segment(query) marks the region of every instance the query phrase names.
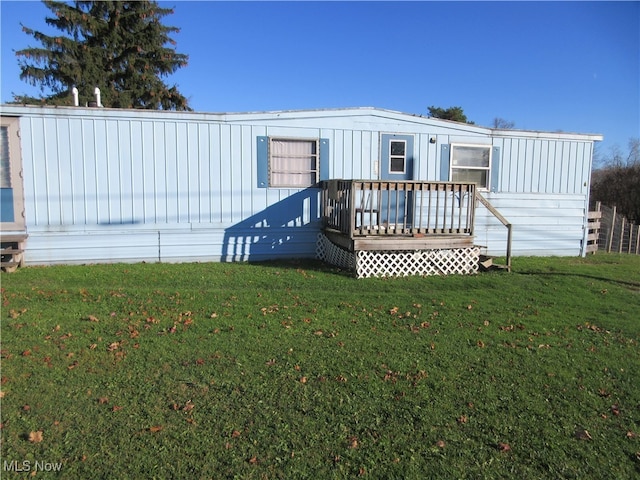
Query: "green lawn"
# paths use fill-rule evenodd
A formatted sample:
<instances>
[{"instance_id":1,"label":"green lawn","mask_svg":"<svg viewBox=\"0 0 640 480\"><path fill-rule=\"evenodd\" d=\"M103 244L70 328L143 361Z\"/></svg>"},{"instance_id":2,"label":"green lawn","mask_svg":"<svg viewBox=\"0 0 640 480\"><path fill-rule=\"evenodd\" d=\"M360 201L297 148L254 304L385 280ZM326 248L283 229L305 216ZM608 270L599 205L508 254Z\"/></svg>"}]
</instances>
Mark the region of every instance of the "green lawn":
<instances>
[{"instance_id":1,"label":"green lawn","mask_svg":"<svg viewBox=\"0 0 640 480\"><path fill-rule=\"evenodd\" d=\"M597 255L586 258L515 258L512 273L487 273L469 276L356 280L339 271L315 262L246 264L141 264L26 268L2 276L2 411L2 478L107 478L270 478L522 478L639 478L640 472L640 256Z\"/></svg>"}]
</instances>

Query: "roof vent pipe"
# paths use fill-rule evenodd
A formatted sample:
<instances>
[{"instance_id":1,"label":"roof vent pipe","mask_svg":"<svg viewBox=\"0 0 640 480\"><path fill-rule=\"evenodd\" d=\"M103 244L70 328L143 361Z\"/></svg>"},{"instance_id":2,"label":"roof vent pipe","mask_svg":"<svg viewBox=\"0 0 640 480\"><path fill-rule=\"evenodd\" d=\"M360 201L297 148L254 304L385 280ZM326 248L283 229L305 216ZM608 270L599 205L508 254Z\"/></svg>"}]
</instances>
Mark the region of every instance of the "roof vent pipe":
<instances>
[{"instance_id":1,"label":"roof vent pipe","mask_svg":"<svg viewBox=\"0 0 640 480\"><path fill-rule=\"evenodd\" d=\"M95 87L94 93L96 100L96 106L102 108L103 106L101 103L100 89L97 87Z\"/></svg>"},{"instance_id":2,"label":"roof vent pipe","mask_svg":"<svg viewBox=\"0 0 640 480\"><path fill-rule=\"evenodd\" d=\"M79 93L78 89L74 86L72 90L73 100L73 105L76 107L80 106L79 105Z\"/></svg>"}]
</instances>

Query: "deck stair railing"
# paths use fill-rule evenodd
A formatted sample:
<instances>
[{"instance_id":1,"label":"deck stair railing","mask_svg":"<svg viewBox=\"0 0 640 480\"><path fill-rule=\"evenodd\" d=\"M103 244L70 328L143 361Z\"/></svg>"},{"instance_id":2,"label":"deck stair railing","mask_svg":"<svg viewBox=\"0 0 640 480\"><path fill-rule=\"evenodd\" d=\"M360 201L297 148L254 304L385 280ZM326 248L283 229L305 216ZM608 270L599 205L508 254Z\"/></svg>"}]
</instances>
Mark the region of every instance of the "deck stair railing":
<instances>
[{"instance_id":1,"label":"deck stair railing","mask_svg":"<svg viewBox=\"0 0 640 480\"><path fill-rule=\"evenodd\" d=\"M322 213L326 228L344 234L350 238L366 236L392 235L397 236L455 235L473 236L476 185L472 183L406 181L356 180L329 180L322 182Z\"/></svg>"},{"instance_id":2,"label":"deck stair railing","mask_svg":"<svg viewBox=\"0 0 640 480\"><path fill-rule=\"evenodd\" d=\"M512 230L513 226L480 192L476 192L476 198L482 205L486 207L489 212L504 225L507 229L506 252L506 268L510 273L512 266Z\"/></svg>"}]
</instances>

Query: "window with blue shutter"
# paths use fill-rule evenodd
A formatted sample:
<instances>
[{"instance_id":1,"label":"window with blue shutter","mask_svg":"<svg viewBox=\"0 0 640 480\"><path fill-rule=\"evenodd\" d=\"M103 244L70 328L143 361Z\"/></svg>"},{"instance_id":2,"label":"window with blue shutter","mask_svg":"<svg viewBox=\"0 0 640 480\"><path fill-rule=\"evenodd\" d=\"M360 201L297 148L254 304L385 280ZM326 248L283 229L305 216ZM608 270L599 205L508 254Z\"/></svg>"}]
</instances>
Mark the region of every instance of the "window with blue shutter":
<instances>
[{"instance_id":1,"label":"window with blue shutter","mask_svg":"<svg viewBox=\"0 0 640 480\"><path fill-rule=\"evenodd\" d=\"M500 156L500 148L487 145L457 144L451 144L441 146L441 162L440 177L441 181L463 182L476 183L478 188L498 192Z\"/></svg>"},{"instance_id":2,"label":"window with blue shutter","mask_svg":"<svg viewBox=\"0 0 640 480\"><path fill-rule=\"evenodd\" d=\"M329 139L286 138L259 136L257 140L257 176L259 188L302 188L313 187L321 180L328 178L329 164Z\"/></svg>"},{"instance_id":3,"label":"window with blue shutter","mask_svg":"<svg viewBox=\"0 0 640 480\"><path fill-rule=\"evenodd\" d=\"M11 176L11 168L9 146L9 140L8 127L2 126L0 129L0 222L7 223L15 222L14 207L14 191L12 187Z\"/></svg>"}]
</instances>

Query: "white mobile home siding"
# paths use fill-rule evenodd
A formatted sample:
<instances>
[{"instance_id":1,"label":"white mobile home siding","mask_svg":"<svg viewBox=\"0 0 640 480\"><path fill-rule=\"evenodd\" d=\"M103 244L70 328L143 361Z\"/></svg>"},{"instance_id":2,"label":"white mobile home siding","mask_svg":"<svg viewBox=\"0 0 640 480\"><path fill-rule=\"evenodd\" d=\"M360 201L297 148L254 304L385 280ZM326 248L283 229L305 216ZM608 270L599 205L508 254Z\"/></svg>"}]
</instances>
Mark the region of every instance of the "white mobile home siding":
<instances>
[{"instance_id":1,"label":"white mobile home siding","mask_svg":"<svg viewBox=\"0 0 640 480\"><path fill-rule=\"evenodd\" d=\"M493 138L493 145L501 148L501 164L497 193L487 193L488 200L514 225L512 251L513 255L554 255L575 256L583 254L590 177L594 141L580 138L536 138L531 133L513 131L510 138ZM477 211L476 228L476 243L486 245L490 254L498 255L506 250L506 229L481 206Z\"/></svg>"},{"instance_id":2,"label":"white mobile home siding","mask_svg":"<svg viewBox=\"0 0 640 480\"><path fill-rule=\"evenodd\" d=\"M151 261L223 261L315 256L316 237L321 227L318 189L259 188L256 138L267 136L328 139L329 178L379 178L380 136L385 133L414 135L414 180L448 180L441 177L441 146L453 143L487 144L499 148L499 186L485 195L514 225L513 254L580 255L582 251L593 143L599 136L500 131L375 109L361 109L233 114L208 114L99 109L2 106L2 115L20 117L26 222L29 236L24 262L31 264ZM479 206L475 226L476 242L494 254L504 254L505 228Z\"/></svg>"}]
</instances>

